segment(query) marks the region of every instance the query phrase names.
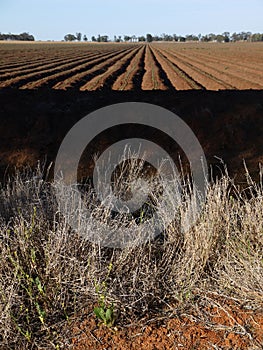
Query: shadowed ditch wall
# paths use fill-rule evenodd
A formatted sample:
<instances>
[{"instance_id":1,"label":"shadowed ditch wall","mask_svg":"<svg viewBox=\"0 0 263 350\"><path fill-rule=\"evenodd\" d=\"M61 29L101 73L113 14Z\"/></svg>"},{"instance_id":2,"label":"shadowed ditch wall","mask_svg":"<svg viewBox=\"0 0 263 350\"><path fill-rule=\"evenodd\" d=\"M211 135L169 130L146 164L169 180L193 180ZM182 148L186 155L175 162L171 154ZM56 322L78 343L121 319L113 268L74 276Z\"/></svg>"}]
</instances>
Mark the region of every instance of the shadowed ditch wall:
<instances>
[{"instance_id":1,"label":"shadowed ditch wall","mask_svg":"<svg viewBox=\"0 0 263 350\"><path fill-rule=\"evenodd\" d=\"M263 162L263 90L257 90L237 91L233 90L217 91L136 91L121 92L106 90L91 92L82 92L73 89L65 91L46 89L30 90L8 89L0 89L0 174L2 179L16 167L20 168L25 165L34 166L38 160L54 161L61 142L66 134L75 123L92 111L115 103L128 102L145 102L155 104L165 108L175 113L187 123L195 134L204 150L208 163L213 169L214 175L219 174L222 167L219 158L223 159L227 166L231 176L235 176L239 182L244 181L245 171L243 165L244 158L252 176L257 180L259 172L258 164ZM175 158L180 154L183 163L187 168L187 161L181 151L168 137L157 130L137 126L123 127L119 126L104 132L96 137L87 148L83 159L85 163L83 167L89 177L93 168L92 154L99 153L113 143L124 138L135 137L146 138L158 143L163 147Z\"/></svg>"}]
</instances>

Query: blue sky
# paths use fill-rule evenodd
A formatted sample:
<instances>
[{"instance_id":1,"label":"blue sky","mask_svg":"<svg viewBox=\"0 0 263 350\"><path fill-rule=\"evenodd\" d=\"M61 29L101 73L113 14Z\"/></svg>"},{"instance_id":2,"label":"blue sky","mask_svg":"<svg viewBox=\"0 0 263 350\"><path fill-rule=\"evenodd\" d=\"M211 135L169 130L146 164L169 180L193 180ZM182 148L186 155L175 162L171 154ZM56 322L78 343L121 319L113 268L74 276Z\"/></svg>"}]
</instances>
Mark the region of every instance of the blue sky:
<instances>
[{"instance_id":1,"label":"blue sky","mask_svg":"<svg viewBox=\"0 0 263 350\"><path fill-rule=\"evenodd\" d=\"M90 40L91 35L108 34L111 38L115 35L143 35L147 33L156 34L166 33L171 34L175 33L181 35L203 33L201 34L241 31L263 32L263 0L141 0L96 0L92 1L86 0L0 0L0 32L4 33L13 32L11 33L29 32L34 35L37 40L62 40L65 34L80 32L87 35Z\"/></svg>"}]
</instances>

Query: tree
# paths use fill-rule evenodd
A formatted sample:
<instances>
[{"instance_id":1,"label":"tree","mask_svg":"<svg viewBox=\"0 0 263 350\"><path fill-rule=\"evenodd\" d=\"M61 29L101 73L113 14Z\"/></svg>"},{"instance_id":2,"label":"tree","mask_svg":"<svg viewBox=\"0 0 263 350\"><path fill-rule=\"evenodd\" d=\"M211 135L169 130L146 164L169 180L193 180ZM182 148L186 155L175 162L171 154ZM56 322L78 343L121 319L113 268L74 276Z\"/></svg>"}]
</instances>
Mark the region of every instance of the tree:
<instances>
[{"instance_id":1,"label":"tree","mask_svg":"<svg viewBox=\"0 0 263 350\"><path fill-rule=\"evenodd\" d=\"M35 40L34 36L29 34L30 33L23 32L25 33L18 34L14 34L10 33L6 34L2 33L2 35L0 32L0 40L11 40L28 41L33 41Z\"/></svg>"},{"instance_id":2,"label":"tree","mask_svg":"<svg viewBox=\"0 0 263 350\"><path fill-rule=\"evenodd\" d=\"M71 34L68 34L64 36L64 40L67 41L71 41L69 42L74 41L77 39L75 35Z\"/></svg>"},{"instance_id":3,"label":"tree","mask_svg":"<svg viewBox=\"0 0 263 350\"><path fill-rule=\"evenodd\" d=\"M165 33L164 32L161 36L161 40L164 41L173 41L173 36Z\"/></svg>"},{"instance_id":4,"label":"tree","mask_svg":"<svg viewBox=\"0 0 263 350\"><path fill-rule=\"evenodd\" d=\"M153 41L153 39L152 35L148 33L146 36L146 40L148 43Z\"/></svg>"},{"instance_id":5,"label":"tree","mask_svg":"<svg viewBox=\"0 0 263 350\"><path fill-rule=\"evenodd\" d=\"M191 34L190 35L186 35L185 39L187 40L185 41L199 41L199 40L198 36Z\"/></svg>"},{"instance_id":6,"label":"tree","mask_svg":"<svg viewBox=\"0 0 263 350\"><path fill-rule=\"evenodd\" d=\"M83 41L87 42L88 40L87 36L85 34L83 37Z\"/></svg>"},{"instance_id":7,"label":"tree","mask_svg":"<svg viewBox=\"0 0 263 350\"><path fill-rule=\"evenodd\" d=\"M143 36L139 36L138 39L139 42L145 42L146 40L147 39Z\"/></svg>"},{"instance_id":8,"label":"tree","mask_svg":"<svg viewBox=\"0 0 263 350\"><path fill-rule=\"evenodd\" d=\"M231 36L231 41L236 42L238 38L237 39L237 34L235 31Z\"/></svg>"},{"instance_id":9,"label":"tree","mask_svg":"<svg viewBox=\"0 0 263 350\"><path fill-rule=\"evenodd\" d=\"M76 35L76 39L79 41L81 41L82 35L81 33L77 32Z\"/></svg>"},{"instance_id":10,"label":"tree","mask_svg":"<svg viewBox=\"0 0 263 350\"><path fill-rule=\"evenodd\" d=\"M97 40L95 36L92 36L91 38L92 42L96 42Z\"/></svg>"},{"instance_id":11,"label":"tree","mask_svg":"<svg viewBox=\"0 0 263 350\"><path fill-rule=\"evenodd\" d=\"M225 32L222 34L224 37L224 42L229 42L230 40L230 33L229 32Z\"/></svg>"},{"instance_id":12,"label":"tree","mask_svg":"<svg viewBox=\"0 0 263 350\"><path fill-rule=\"evenodd\" d=\"M131 37L127 35L124 35L124 41L126 42L131 40Z\"/></svg>"},{"instance_id":13,"label":"tree","mask_svg":"<svg viewBox=\"0 0 263 350\"><path fill-rule=\"evenodd\" d=\"M219 35L216 36L216 38L217 42L221 43L225 41L225 37L224 36L219 34Z\"/></svg>"},{"instance_id":14,"label":"tree","mask_svg":"<svg viewBox=\"0 0 263 350\"><path fill-rule=\"evenodd\" d=\"M99 36L98 39L99 42L108 42L108 37L109 39L108 35L102 35L104 36Z\"/></svg>"},{"instance_id":15,"label":"tree","mask_svg":"<svg viewBox=\"0 0 263 350\"><path fill-rule=\"evenodd\" d=\"M207 36L209 37L209 41L216 41L216 35L213 33L211 33Z\"/></svg>"},{"instance_id":16,"label":"tree","mask_svg":"<svg viewBox=\"0 0 263 350\"><path fill-rule=\"evenodd\" d=\"M178 36L175 34L173 34L173 39L176 43L178 40Z\"/></svg>"},{"instance_id":17,"label":"tree","mask_svg":"<svg viewBox=\"0 0 263 350\"><path fill-rule=\"evenodd\" d=\"M179 36L178 39L179 42L185 42L186 40L186 38L182 36Z\"/></svg>"},{"instance_id":18,"label":"tree","mask_svg":"<svg viewBox=\"0 0 263 350\"><path fill-rule=\"evenodd\" d=\"M239 40L246 41L251 39L252 33L250 32L242 32L238 34L239 38Z\"/></svg>"},{"instance_id":19,"label":"tree","mask_svg":"<svg viewBox=\"0 0 263 350\"><path fill-rule=\"evenodd\" d=\"M15 37L15 40L19 39L17 40L28 41L33 41L35 40L33 36L26 32L24 32L18 35L19 36L13 35L11 33L11 36Z\"/></svg>"},{"instance_id":20,"label":"tree","mask_svg":"<svg viewBox=\"0 0 263 350\"><path fill-rule=\"evenodd\" d=\"M157 35L153 35L155 36L152 36L152 41L160 41L163 39L159 36Z\"/></svg>"},{"instance_id":21,"label":"tree","mask_svg":"<svg viewBox=\"0 0 263 350\"><path fill-rule=\"evenodd\" d=\"M252 32L246 32L246 39L247 41L251 41L252 36Z\"/></svg>"},{"instance_id":22,"label":"tree","mask_svg":"<svg viewBox=\"0 0 263 350\"><path fill-rule=\"evenodd\" d=\"M118 38L115 34L114 37L114 42L117 42L118 43L123 41L122 38L121 34L120 36L119 34Z\"/></svg>"},{"instance_id":23,"label":"tree","mask_svg":"<svg viewBox=\"0 0 263 350\"><path fill-rule=\"evenodd\" d=\"M204 35L203 37L202 35L201 41L206 42L212 41L211 40L211 39L208 35Z\"/></svg>"},{"instance_id":24,"label":"tree","mask_svg":"<svg viewBox=\"0 0 263 350\"><path fill-rule=\"evenodd\" d=\"M252 35L251 40L254 42L263 41L263 34L259 33L256 33Z\"/></svg>"}]
</instances>

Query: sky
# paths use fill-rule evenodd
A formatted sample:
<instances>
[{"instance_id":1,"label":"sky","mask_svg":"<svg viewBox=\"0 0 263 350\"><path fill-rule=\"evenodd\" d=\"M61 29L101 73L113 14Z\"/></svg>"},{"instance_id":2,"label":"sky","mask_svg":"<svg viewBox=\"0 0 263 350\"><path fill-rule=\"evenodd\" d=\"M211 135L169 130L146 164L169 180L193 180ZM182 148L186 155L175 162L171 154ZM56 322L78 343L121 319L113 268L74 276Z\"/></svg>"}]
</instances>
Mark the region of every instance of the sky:
<instances>
[{"instance_id":1,"label":"sky","mask_svg":"<svg viewBox=\"0 0 263 350\"><path fill-rule=\"evenodd\" d=\"M154 35L163 33L183 35L190 34L206 34L213 33L218 34L227 31L231 33L244 31L263 32L263 0L132 0L96 0L92 1L86 0L0 0L0 33L15 33L28 32L34 35L36 40L62 40L66 34L80 32L87 35L88 39L93 35L108 35L112 38L116 35L143 35L150 33Z\"/></svg>"}]
</instances>

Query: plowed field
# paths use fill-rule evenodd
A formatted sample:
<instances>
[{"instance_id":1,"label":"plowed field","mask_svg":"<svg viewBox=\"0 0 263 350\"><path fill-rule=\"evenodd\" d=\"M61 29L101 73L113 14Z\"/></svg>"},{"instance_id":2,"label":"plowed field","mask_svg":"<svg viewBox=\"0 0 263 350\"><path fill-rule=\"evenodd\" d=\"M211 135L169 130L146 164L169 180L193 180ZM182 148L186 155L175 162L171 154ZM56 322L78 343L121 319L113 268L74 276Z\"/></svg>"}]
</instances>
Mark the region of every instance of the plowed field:
<instances>
[{"instance_id":1,"label":"plowed field","mask_svg":"<svg viewBox=\"0 0 263 350\"><path fill-rule=\"evenodd\" d=\"M0 88L36 89L46 87L58 90L78 89L82 91L90 91L108 89L120 91L125 90L236 90L254 89L259 90L263 89L263 43L162 43L142 44L138 43L102 44L29 43L0 43Z\"/></svg>"}]
</instances>

